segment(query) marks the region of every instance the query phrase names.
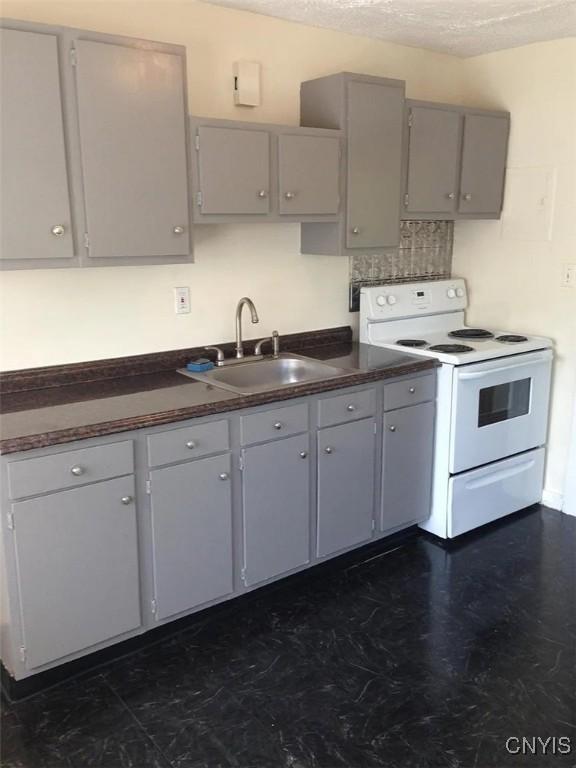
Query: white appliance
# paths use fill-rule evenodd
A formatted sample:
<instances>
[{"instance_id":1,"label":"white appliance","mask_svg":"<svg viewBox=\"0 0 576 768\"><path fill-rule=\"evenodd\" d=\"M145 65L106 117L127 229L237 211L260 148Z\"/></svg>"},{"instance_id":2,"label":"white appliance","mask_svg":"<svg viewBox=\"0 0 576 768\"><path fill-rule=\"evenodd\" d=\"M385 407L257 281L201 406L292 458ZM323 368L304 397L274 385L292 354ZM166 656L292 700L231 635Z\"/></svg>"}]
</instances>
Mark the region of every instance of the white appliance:
<instances>
[{"instance_id":1,"label":"white appliance","mask_svg":"<svg viewBox=\"0 0 576 768\"><path fill-rule=\"evenodd\" d=\"M553 345L549 339L465 326L466 286L462 279L448 280L366 287L361 289L360 312L360 339L362 343L437 359L441 364L437 371L436 438L431 517L420 526L442 538L451 538L540 501L542 493Z\"/></svg>"}]
</instances>

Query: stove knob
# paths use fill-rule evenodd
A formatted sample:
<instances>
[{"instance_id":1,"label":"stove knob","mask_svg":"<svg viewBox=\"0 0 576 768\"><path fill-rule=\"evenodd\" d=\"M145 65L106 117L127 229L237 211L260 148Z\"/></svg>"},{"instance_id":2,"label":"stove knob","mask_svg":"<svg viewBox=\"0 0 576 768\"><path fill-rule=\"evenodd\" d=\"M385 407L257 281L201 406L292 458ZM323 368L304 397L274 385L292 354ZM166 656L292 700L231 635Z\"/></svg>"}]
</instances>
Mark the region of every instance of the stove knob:
<instances>
[{"instance_id":1,"label":"stove knob","mask_svg":"<svg viewBox=\"0 0 576 768\"><path fill-rule=\"evenodd\" d=\"M453 288L449 288L447 291L447 297L451 299L456 297L456 290Z\"/></svg>"},{"instance_id":2,"label":"stove knob","mask_svg":"<svg viewBox=\"0 0 576 768\"><path fill-rule=\"evenodd\" d=\"M457 288L456 290L456 294L459 298L463 297L465 293L463 288Z\"/></svg>"},{"instance_id":3,"label":"stove knob","mask_svg":"<svg viewBox=\"0 0 576 768\"><path fill-rule=\"evenodd\" d=\"M395 296L393 295L389 295L387 298L387 302L389 305L393 305L395 304L397 300Z\"/></svg>"},{"instance_id":4,"label":"stove knob","mask_svg":"<svg viewBox=\"0 0 576 768\"><path fill-rule=\"evenodd\" d=\"M376 303L380 306L384 306L386 303L386 296L382 295L378 295L376 299Z\"/></svg>"}]
</instances>

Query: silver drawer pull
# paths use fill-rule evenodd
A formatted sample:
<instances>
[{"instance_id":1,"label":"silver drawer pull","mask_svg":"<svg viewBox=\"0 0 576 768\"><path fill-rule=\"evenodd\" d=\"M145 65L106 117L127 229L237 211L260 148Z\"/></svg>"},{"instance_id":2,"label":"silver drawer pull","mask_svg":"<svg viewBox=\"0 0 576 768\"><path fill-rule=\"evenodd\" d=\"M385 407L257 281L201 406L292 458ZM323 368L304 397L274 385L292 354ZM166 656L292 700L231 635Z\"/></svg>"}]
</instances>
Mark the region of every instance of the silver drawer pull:
<instances>
[{"instance_id":1,"label":"silver drawer pull","mask_svg":"<svg viewBox=\"0 0 576 768\"><path fill-rule=\"evenodd\" d=\"M306 451L301 451L299 455L300 455L300 458L305 459L307 458L308 454L308 452Z\"/></svg>"},{"instance_id":2,"label":"silver drawer pull","mask_svg":"<svg viewBox=\"0 0 576 768\"><path fill-rule=\"evenodd\" d=\"M285 196L286 199L289 200L293 199L295 197L295 193L293 192L287 191L284 196Z\"/></svg>"},{"instance_id":3,"label":"silver drawer pull","mask_svg":"<svg viewBox=\"0 0 576 768\"><path fill-rule=\"evenodd\" d=\"M360 234L359 233L360 231L358 227L354 227L351 229L351 233L354 235Z\"/></svg>"},{"instance_id":4,"label":"silver drawer pull","mask_svg":"<svg viewBox=\"0 0 576 768\"><path fill-rule=\"evenodd\" d=\"M70 469L71 474L75 476L80 476L84 474L85 470L82 466L78 465L74 466Z\"/></svg>"},{"instance_id":5,"label":"silver drawer pull","mask_svg":"<svg viewBox=\"0 0 576 768\"><path fill-rule=\"evenodd\" d=\"M351 404L350 404L345 408L350 412L354 412L356 408L355 405Z\"/></svg>"},{"instance_id":6,"label":"silver drawer pull","mask_svg":"<svg viewBox=\"0 0 576 768\"><path fill-rule=\"evenodd\" d=\"M277 422L273 424L274 429L278 430L282 429L283 425L281 422Z\"/></svg>"},{"instance_id":7,"label":"silver drawer pull","mask_svg":"<svg viewBox=\"0 0 576 768\"><path fill-rule=\"evenodd\" d=\"M177 225L178 226L174 226L173 229L174 234L178 235L182 235L184 232L184 227Z\"/></svg>"},{"instance_id":8,"label":"silver drawer pull","mask_svg":"<svg viewBox=\"0 0 576 768\"><path fill-rule=\"evenodd\" d=\"M53 236L59 237L63 236L65 232L65 228L64 225L57 224L59 225L55 225L51 228L51 232Z\"/></svg>"},{"instance_id":9,"label":"silver drawer pull","mask_svg":"<svg viewBox=\"0 0 576 768\"><path fill-rule=\"evenodd\" d=\"M455 193L453 192L449 192L451 193L447 193L447 198L451 200L455 198Z\"/></svg>"},{"instance_id":10,"label":"silver drawer pull","mask_svg":"<svg viewBox=\"0 0 576 768\"><path fill-rule=\"evenodd\" d=\"M219 478L221 481L225 481L229 479L229 474L225 472L219 474Z\"/></svg>"},{"instance_id":11,"label":"silver drawer pull","mask_svg":"<svg viewBox=\"0 0 576 768\"><path fill-rule=\"evenodd\" d=\"M326 446L324 450L326 454L332 454L333 452L333 448L330 446Z\"/></svg>"},{"instance_id":12,"label":"silver drawer pull","mask_svg":"<svg viewBox=\"0 0 576 768\"><path fill-rule=\"evenodd\" d=\"M389 431L394 432L396 431L396 426L394 425L390 425L389 427Z\"/></svg>"},{"instance_id":13,"label":"silver drawer pull","mask_svg":"<svg viewBox=\"0 0 576 768\"><path fill-rule=\"evenodd\" d=\"M196 447L196 443L194 441L190 440L185 444L188 449L193 449Z\"/></svg>"},{"instance_id":14,"label":"silver drawer pull","mask_svg":"<svg viewBox=\"0 0 576 768\"><path fill-rule=\"evenodd\" d=\"M470 201L472 198L472 194L468 193L464 193L462 196L465 201Z\"/></svg>"},{"instance_id":15,"label":"silver drawer pull","mask_svg":"<svg viewBox=\"0 0 576 768\"><path fill-rule=\"evenodd\" d=\"M267 194L266 190L259 190L258 193L257 192L259 198L266 198Z\"/></svg>"},{"instance_id":16,"label":"silver drawer pull","mask_svg":"<svg viewBox=\"0 0 576 768\"><path fill-rule=\"evenodd\" d=\"M128 505L132 503L133 499L133 497L129 495L121 497L121 503L124 505Z\"/></svg>"},{"instance_id":17,"label":"silver drawer pull","mask_svg":"<svg viewBox=\"0 0 576 768\"><path fill-rule=\"evenodd\" d=\"M414 394L416 391L415 387L414 386L410 386L408 391L409 391L410 394Z\"/></svg>"}]
</instances>

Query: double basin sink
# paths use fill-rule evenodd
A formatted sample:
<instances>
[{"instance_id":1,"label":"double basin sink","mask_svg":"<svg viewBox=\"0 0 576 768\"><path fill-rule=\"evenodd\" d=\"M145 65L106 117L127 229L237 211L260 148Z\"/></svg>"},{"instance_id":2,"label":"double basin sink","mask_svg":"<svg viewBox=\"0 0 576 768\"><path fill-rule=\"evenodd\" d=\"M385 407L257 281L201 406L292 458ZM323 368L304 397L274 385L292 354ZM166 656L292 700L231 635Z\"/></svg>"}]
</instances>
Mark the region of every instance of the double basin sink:
<instances>
[{"instance_id":1,"label":"double basin sink","mask_svg":"<svg viewBox=\"0 0 576 768\"><path fill-rule=\"evenodd\" d=\"M193 379L239 394L248 395L297 385L319 380L328 379L352 372L348 369L339 368L310 358L290 353L281 353L276 357L268 357L252 361L239 362L218 367L205 372L191 372L181 368L179 372Z\"/></svg>"}]
</instances>

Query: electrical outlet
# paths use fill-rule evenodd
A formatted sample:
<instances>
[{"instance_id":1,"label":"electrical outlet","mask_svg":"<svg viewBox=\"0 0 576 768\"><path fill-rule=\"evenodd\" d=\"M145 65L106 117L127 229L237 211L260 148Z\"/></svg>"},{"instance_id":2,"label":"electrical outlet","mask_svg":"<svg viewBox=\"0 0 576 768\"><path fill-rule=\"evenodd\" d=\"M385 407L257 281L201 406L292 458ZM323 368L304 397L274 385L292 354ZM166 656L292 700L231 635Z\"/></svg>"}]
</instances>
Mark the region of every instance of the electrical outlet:
<instances>
[{"instance_id":1,"label":"electrical outlet","mask_svg":"<svg viewBox=\"0 0 576 768\"><path fill-rule=\"evenodd\" d=\"M561 287L567 287L576 288L576 264L564 264L563 267Z\"/></svg>"},{"instance_id":2,"label":"electrical outlet","mask_svg":"<svg viewBox=\"0 0 576 768\"><path fill-rule=\"evenodd\" d=\"M190 292L189 287L185 286L185 287L174 287L175 311L176 314L183 314L190 313Z\"/></svg>"}]
</instances>

